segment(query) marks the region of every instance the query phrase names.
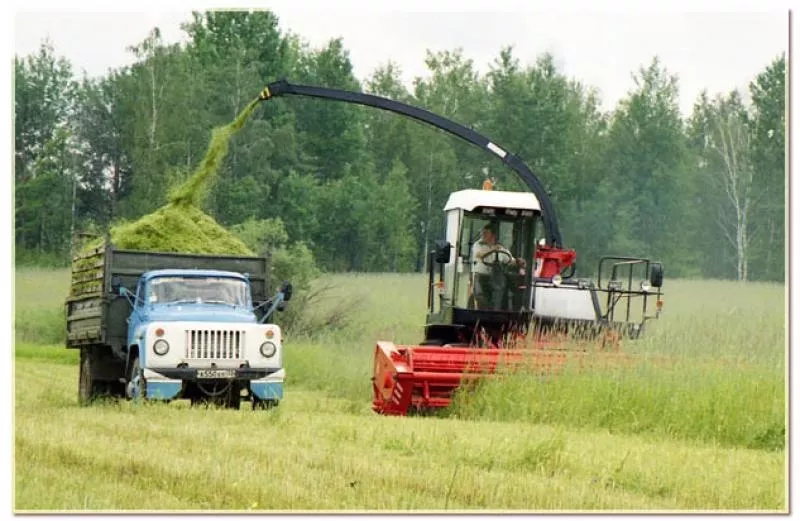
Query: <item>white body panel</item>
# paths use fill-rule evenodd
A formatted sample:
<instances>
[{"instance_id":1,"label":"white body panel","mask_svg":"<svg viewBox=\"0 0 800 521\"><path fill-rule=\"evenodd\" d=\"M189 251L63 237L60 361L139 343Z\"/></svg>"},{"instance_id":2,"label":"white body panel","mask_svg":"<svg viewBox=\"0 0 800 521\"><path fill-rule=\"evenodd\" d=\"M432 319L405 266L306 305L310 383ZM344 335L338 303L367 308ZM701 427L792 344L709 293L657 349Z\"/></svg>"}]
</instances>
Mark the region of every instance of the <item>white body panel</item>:
<instances>
[{"instance_id":1,"label":"white body panel","mask_svg":"<svg viewBox=\"0 0 800 521\"><path fill-rule=\"evenodd\" d=\"M593 294L590 289L578 289L570 287L540 286L536 285L535 294L534 310L536 315L546 317L552 317L566 319L574 319L594 321L598 319L592 298Z\"/></svg>"},{"instance_id":2,"label":"white body panel","mask_svg":"<svg viewBox=\"0 0 800 521\"><path fill-rule=\"evenodd\" d=\"M154 322L148 325L145 337L147 345L139 348L147 351L144 359L146 368L174 367L184 362L191 368L209 368L213 362L217 368L237 368L247 360L251 368L270 368L277 369L282 367L281 329L278 325L228 322L198 322L183 321L179 322ZM163 356L156 354L153 349L153 344L158 338L155 332L159 328L165 330L161 338L169 342L170 350ZM266 341L276 344L276 353L271 358L264 357L260 352L260 345ZM267 337L268 331L272 331L272 338Z\"/></svg>"},{"instance_id":3,"label":"white body panel","mask_svg":"<svg viewBox=\"0 0 800 521\"><path fill-rule=\"evenodd\" d=\"M540 204L534 193L522 192L514 192L487 190L480 190L470 189L451 193L444 208L445 211L456 209L462 209L468 211L472 211L478 207L483 206L524 210L540 211Z\"/></svg>"}]
</instances>

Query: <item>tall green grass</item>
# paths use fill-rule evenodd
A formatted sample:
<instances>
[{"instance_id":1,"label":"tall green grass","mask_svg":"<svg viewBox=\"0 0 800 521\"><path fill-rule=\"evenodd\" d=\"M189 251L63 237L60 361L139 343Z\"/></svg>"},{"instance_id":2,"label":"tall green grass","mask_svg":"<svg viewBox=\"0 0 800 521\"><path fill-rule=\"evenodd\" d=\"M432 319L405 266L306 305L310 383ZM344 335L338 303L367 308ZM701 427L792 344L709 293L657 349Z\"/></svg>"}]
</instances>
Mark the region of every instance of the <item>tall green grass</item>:
<instances>
[{"instance_id":1,"label":"tall green grass","mask_svg":"<svg viewBox=\"0 0 800 521\"><path fill-rule=\"evenodd\" d=\"M660 319L649 322L643 338L623 341L622 350L642 356L667 358L668 364L638 364L634 369L577 374L569 373L560 378L544 379L522 374L484 381L479 388L460 394L448 415L471 420L497 420L582 427L758 449L781 450L786 444L786 349L785 288L779 284L681 280L667 282L664 311ZM421 339L425 315L426 278L418 275L340 275L332 278L342 289L343 297L360 290L362 305L353 312L352 327L330 333L324 331L287 349L286 366L293 383L362 403L371 397L372 363L376 340L393 340L400 344L415 344Z\"/></svg>"},{"instance_id":2,"label":"tall green grass","mask_svg":"<svg viewBox=\"0 0 800 521\"><path fill-rule=\"evenodd\" d=\"M529 374L505 375L481 381L477 390L457 393L450 415L461 419L511 421L608 430L612 433L640 434L756 449L782 450L786 442L785 382L782 374L756 367L743 368L706 365L700 366L683 362L669 368L644 364L637 368L608 369L579 373L570 371L560 376L546 378Z\"/></svg>"},{"instance_id":3,"label":"tall green grass","mask_svg":"<svg viewBox=\"0 0 800 521\"><path fill-rule=\"evenodd\" d=\"M459 395L453 408L446 413L458 418L549 424L690 440L721 445L772 450L785 448L786 414L786 330L784 286L773 284L681 280L667 281L664 312L660 320L649 322L643 339L623 342L622 349L633 354L666 356L672 361L668 366L640 365L635 370L576 374L545 380L521 374L487 381L471 393ZM340 310L343 318L331 326L300 335L285 335L285 364L287 371L287 399L299 388L321 391L331 397L344 399L351 410L367 410L372 398L371 381L375 341L387 340L406 345L420 342L424 328L427 278L423 275L362 275L330 275L320 282L334 285L308 314ZM68 288L68 271L17 270L16 305L17 355L26 358L43 355L47 349L34 346L63 344L63 300Z\"/></svg>"},{"instance_id":4,"label":"tall green grass","mask_svg":"<svg viewBox=\"0 0 800 521\"><path fill-rule=\"evenodd\" d=\"M66 322L64 302L69 291L69 269L22 268L16 270L14 282L14 321L15 339L16 343L41 344L63 344L66 330Z\"/></svg>"}]
</instances>

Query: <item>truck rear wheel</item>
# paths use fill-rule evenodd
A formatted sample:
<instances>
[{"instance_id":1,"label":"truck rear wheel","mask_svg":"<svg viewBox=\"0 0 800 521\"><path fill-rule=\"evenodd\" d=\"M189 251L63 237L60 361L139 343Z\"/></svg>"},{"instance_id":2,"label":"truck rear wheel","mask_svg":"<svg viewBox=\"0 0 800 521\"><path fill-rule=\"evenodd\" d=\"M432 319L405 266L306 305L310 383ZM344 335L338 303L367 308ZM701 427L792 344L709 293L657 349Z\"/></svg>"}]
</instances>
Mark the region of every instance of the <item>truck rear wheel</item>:
<instances>
[{"instance_id":1,"label":"truck rear wheel","mask_svg":"<svg viewBox=\"0 0 800 521\"><path fill-rule=\"evenodd\" d=\"M83 405L88 405L105 392L106 388L105 382L99 381L94 378L93 373L97 359L95 350L91 346L81 348L80 355L79 380L79 403Z\"/></svg>"}]
</instances>

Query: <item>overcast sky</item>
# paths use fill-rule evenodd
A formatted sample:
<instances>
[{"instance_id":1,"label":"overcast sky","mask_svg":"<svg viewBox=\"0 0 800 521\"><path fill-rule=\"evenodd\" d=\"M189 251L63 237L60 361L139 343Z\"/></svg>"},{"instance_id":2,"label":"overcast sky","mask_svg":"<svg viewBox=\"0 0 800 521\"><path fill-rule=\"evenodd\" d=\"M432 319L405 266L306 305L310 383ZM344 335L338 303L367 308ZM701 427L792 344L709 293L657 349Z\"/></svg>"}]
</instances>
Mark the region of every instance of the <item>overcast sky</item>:
<instances>
[{"instance_id":1,"label":"overcast sky","mask_svg":"<svg viewBox=\"0 0 800 521\"><path fill-rule=\"evenodd\" d=\"M553 53L560 68L568 75L598 88L608 110L633 87L631 73L658 55L667 69L679 76L682 112L688 114L699 93L706 88L712 93L743 89L770 61L788 48L788 13L773 6L771 12L665 13L626 13L622 11L592 14L581 12L526 12L520 7L501 5L512 12L477 12L473 3L466 12L459 12L461 4L424 4L420 13L421 4L399 4L394 12L365 4L360 12L348 7L335 12L324 4L296 2L262 2L278 15L283 30L296 33L314 46L322 46L331 38L342 37L359 79L365 80L375 68L389 60L398 64L409 87L414 77L425 75L425 50L450 50L460 47L481 72L487 72L503 46L513 45L515 55L524 64L531 64L544 51ZM158 25L166 42L186 40L180 24L190 19L189 11L167 12L101 13L102 7L83 6L83 12L60 12L56 5L38 12L17 12L14 21L14 54L25 55L36 51L45 37L51 39L57 53L69 59L77 69L95 76L134 60L125 47L140 42L152 28Z\"/></svg>"}]
</instances>

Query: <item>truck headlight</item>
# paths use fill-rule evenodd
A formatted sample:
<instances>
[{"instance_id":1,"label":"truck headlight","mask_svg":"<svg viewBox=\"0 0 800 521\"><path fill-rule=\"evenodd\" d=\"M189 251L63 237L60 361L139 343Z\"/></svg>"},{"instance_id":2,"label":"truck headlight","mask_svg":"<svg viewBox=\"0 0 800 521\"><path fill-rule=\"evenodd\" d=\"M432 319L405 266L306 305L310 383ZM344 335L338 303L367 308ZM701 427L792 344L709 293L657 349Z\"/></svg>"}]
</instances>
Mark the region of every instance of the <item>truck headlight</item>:
<instances>
[{"instance_id":1,"label":"truck headlight","mask_svg":"<svg viewBox=\"0 0 800 521\"><path fill-rule=\"evenodd\" d=\"M169 343L163 339L159 339L154 342L153 347L153 351L158 355L163 356L167 354L169 350Z\"/></svg>"},{"instance_id":2,"label":"truck headlight","mask_svg":"<svg viewBox=\"0 0 800 521\"><path fill-rule=\"evenodd\" d=\"M277 351L277 346L273 342L267 341L262 343L260 347L260 351L263 356L267 358L274 356Z\"/></svg>"}]
</instances>

